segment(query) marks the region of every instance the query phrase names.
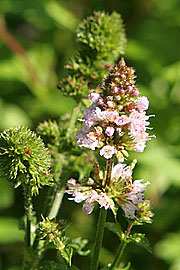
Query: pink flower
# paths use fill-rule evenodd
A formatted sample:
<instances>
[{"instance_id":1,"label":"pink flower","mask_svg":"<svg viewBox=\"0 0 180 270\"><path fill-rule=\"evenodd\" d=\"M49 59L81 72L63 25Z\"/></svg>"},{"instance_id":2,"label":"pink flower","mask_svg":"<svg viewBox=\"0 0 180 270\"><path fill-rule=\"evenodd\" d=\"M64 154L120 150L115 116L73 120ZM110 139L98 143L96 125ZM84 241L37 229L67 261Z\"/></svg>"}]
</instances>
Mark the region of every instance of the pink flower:
<instances>
[{"instance_id":1,"label":"pink flower","mask_svg":"<svg viewBox=\"0 0 180 270\"><path fill-rule=\"evenodd\" d=\"M128 86L127 89L128 91L132 91L133 89L133 87L132 86Z\"/></svg>"},{"instance_id":2,"label":"pink flower","mask_svg":"<svg viewBox=\"0 0 180 270\"><path fill-rule=\"evenodd\" d=\"M99 144L99 139L98 141L97 137L90 135L88 135L92 133L91 132L88 134L83 134L79 133L77 137L78 138L79 138L76 144L80 147L84 147L89 148L93 150L95 150L96 146L97 148Z\"/></svg>"},{"instance_id":3,"label":"pink flower","mask_svg":"<svg viewBox=\"0 0 180 270\"><path fill-rule=\"evenodd\" d=\"M91 214L95 206L95 202L90 202L86 201L83 205L83 210L84 214Z\"/></svg>"},{"instance_id":4,"label":"pink flower","mask_svg":"<svg viewBox=\"0 0 180 270\"><path fill-rule=\"evenodd\" d=\"M142 180L135 180L132 185L131 190L126 196L126 197L129 202L122 203L122 205L121 206L124 211L126 216L129 218L134 219L135 217L135 211L140 209L135 205L141 203L144 201L144 194L141 192L144 192L146 188L146 186L150 184L149 182L148 182L144 184L141 182L143 182L143 178Z\"/></svg>"},{"instance_id":5,"label":"pink flower","mask_svg":"<svg viewBox=\"0 0 180 270\"><path fill-rule=\"evenodd\" d=\"M108 136L112 136L114 133L114 128L110 126L106 128L105 132Z\"/></svg>"},{"instance_id":6,"label":"pink flower","mask_svg":"<svg viewBox=\"0 0 180 270\"><path fill-rule=\"evenodd\" d=\"M85 202L83 205L83 212L86 214L90 214L93 210L96 202L101 206L99 207L104 207L107 211L107 209L111 209L112 210L114 206L114 203L112 199L108 197L108 195L100 190L95 191L97 190L92 189L92 187L85 186L81 186L81 185L76 183L76 180L72 179L70 179L67 184L68 188L69 189L65 192L72 195L72 198L69 198L69 200L72 200L76 202L77 203L81 203L82 201L86 201Z\"/></svg>"},{"instance_id":7,"label":"pink flower","mask_svg":"<svg viewBox=\"0 0 180 270\"><path fill-rule=\"evenodd\" d=\"M107 106L110 108L114 108L115 107L115 103L112 101L107 101Z\"/></svg>"},{"instance_id":8,"label":"pink flower","mask_svg":"<svg viewBox=\"0 0 180 270\"><path fill-rule=\"evenodd\" d=\"M118 87L113 87L113 92L116 93L118 92Z\"/></svg>"},{"instance_id":9,"label":"pink flower","mask_svg":"<svg viewBox=\"0 0 180 270\"><path fill-rule=\"evenodd\" d=\"M95 103L96 102L97 102L100 97L99 93L95 92L91 93L88 95L88 97L91 101Z\"/></svg>"},{"instance_id":10,"label":"pink flower","mask_svg":"<svg viewBox=\"0 0 180 270\"><path fill-rule=\"evenodd\" d=\"M125 115L122 115L120 116L114 121L118 126L123 125L124 125L130 122L129 117Z\"/></svg>"},{"instance_id":11,"label":"pink flower","mask_svg":"<svg viewBox=\"0 0 180 270\"><path fill-rule=\"evenodd\" d=\"M138 89L137 89L130 95L134 96L138 96L140 93Z\"/></svg>"},{"instance_id":12,"label":"pink flower","mask_svg":"<svg viewBox=\"0 0 180 270\"><path fill-rule=\"evenodd\" d=\"M114 146L108 145L104 146L100 151L100 155L103 156L105 157L103 158L109 159L117 152Z\"/></svg>"},{"instance_id":13,"label":"pink flower","mask_svg":"<svg viewBox=\"0 0 180 270\"><path fill-rule=\"evenodd\" d=\"M142 142L137 142L134 148L135 151L138 152L143 152L146 146L146 141L140 141Z\"/></svg>"},{"instance_id":14,"label":"pink flower","mask_svg":"<svg viewBox=\"0 0 180 270\"><path fill-rule=\"evenodd\" d=\"M127 194L127 198L128 200L133 202L135 204L142 203L144 198L144 194L141 192L145 191L147 185L151 184L148 182L144 184L142 184L143 180L143 179L141 180L135 180L132 185L132 190L131 192Z\"/></svg>"},{"instance_id":15,"label":"pink flower","mask_svg":"<svg viewBox=\"0 0 180 270\"><path fill-rule=\"evenodd\" d=\"M136 101L135 100L136 106L139 112L143 111L148 109L149 105L149 102L146 96L141 96L143 97L138 97Z\"/></svg>"},{"instance_id":16,"label":"pink flower","mask_svg":"<svg viewBox=\"0 0 180 270\"><path fill-rule=\"evenodd\" d=\"M136 111L137 110L132 110L132 111L129 117L130 123L129 127L128 127L130 131L131 135L133 135L133 137L142 136L142 135L146 130L146 126L149 125L149 122L145 121L149 119L149 118L144 111L140 112Z\"/></svg>"}]
</instances>

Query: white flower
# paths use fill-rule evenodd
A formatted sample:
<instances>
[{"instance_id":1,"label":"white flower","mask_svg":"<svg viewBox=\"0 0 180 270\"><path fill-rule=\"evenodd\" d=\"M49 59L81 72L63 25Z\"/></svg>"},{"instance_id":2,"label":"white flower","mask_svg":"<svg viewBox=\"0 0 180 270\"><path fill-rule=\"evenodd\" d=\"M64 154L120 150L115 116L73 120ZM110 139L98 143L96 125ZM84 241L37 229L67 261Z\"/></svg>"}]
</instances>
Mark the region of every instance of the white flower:
<instances>
[{"instance_id":1,"label":"white flower","mask_svg":"<svg viewBox=\"0 0 180 270\"><path fill-rule=\"evenodd\" d=\"M149 182L148 182L144 184L141 182L143 182L143 178L142 180L135 180L132 185L131 190L131 192L126 195L126 198L134 204L137 204L142 203L144 198L144 194L141 192L144 192L146 188L146 186L150 184Z\"/></svg>"},{"instance_id":2,"label":"white flower","mask_svg":"<svg viewBox=\"0 0 180 270\"><path fill-rule=\"evenodd\" d=\"M101 207L105 207L106 211L108 208L113 209L114 205L114 204L113 200L109 198L106 194L107 193L102 192L101 193L98 198L97 201L101 206Z\"/></svg>"},{"instance_id":3,"label":"white flower","mask_svg":"<svg viewBox=\"0 0 180 270\"><path fill-rule=\"evenodd\" d=\"M135 211L138 210L139 210L139 208L133 204L127 203L123 203L121 206L125 213L126 217L133 219L135 218Z\"/></svg>"},{"instance_id":4,"label":"white flower","mask_svg":"<svg viewBox=\"0 0 180 270\"><path fill-rule=\"evenodd\" d=\"M140 111L140 112L148 109L149 105L149 101L147 97L145 96L141 96L143 97L138 97L135 102L136 104L136 108L137 106L138 111Z\"/></svg>"},{"instance_id":5,"label":"white flower","mask_svg":"<svg viewBox=\"0 0 180 270\"><path fill-rule=\"evenodd\" d=\"M112 136L114 133L114 128L110 126L106 128L105 132L108 136Z\"/></svg>"},{"instance_id":6,"label":"white flower","mask_svg":"<svg viewBox=\"0 0 180 270\"><path fill-rule=\"evenodd\" d=\"M116 152L116 151L115 147L110 145L107 145L103 147L100 151L100 155L105 157L106 159L110 159Z\"/></svg>"},{"instance_id":7,"label":"white flower","mask_svg":"<svg viewBox=\"0 0 180 270\"><path fill-rule=\"evenodd\" d=\"M112 170L111 177L115 179L116 180L120 179L118 178L124 179L124 178L128 179L132 174L132 169L131 171L130 166L126 166L125 164L120 163L116 165L112 168Z\"/></svg>"}]
</instances>

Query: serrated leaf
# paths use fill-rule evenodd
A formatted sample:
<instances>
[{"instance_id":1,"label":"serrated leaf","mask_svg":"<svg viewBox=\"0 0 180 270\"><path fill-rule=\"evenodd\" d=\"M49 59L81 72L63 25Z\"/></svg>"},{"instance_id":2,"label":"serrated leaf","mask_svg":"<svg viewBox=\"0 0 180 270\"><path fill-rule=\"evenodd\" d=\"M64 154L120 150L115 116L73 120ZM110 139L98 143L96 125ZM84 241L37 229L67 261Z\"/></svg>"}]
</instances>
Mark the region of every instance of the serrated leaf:
<instances>
[{"instance_id":1,"label":"serrated leaf","mask_svg":"<svg viewBox=\"0 0 180 270\"><path fill-rule=\"evenodd\" d=\"M119 223L107 222L105 223L105 227L109 230L114 233L121 239L123 238L123 232Z\"/></svg>"},{"instance_id":2,"label":"serrated leaf","mask_svg":"<svg viewBox=\"0 0 180 270\"><path fill-rule=\"evenodd\" d=\"M151 247L149 241L146 237L145 234L137 233L134 234L127 239L134 243L144 248L149 252L152 253Z\"/></svg>"}]
</instances>

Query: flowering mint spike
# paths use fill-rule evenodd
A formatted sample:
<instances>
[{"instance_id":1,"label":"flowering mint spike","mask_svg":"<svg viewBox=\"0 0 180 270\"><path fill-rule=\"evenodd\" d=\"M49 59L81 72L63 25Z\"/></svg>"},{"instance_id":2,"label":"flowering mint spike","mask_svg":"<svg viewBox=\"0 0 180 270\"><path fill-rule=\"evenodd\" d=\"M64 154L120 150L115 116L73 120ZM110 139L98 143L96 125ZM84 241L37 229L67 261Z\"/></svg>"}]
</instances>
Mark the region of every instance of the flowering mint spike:
<instances>
[{"instance_id":1,"label":"flowering mint spike","mask_svg":"<svg viewBox=\"0 0 180 270\"><path fill-rule=\"evenodd\" d=\"M102 187L103 179L97 183L91 179L92 184L83 185L76 183L76 180L72 179L68 180L68 190L65 192L73 196L68 200L73 200L77 203L85 202L83 206L83 212L86 214L91 214L97 202L100 207L104 207L106 211L108 209L113 210L117 204L123 209L127 218L132 219L138 219L138 222L144 222L150 219L147 219L147 204L144 198L144 192L149 182L143 183L144 179L132 181L132 171L131 164L129 167L125 164L120 163L112 167L111 180L108 186ZM136 212L138 213L136 216Z\"/></svg>"},{"instance_id":2,"label":"flowering mint spike","mask_svg":"<svg viewBox=\"0 0 180 270\"><path fill-rule=\"evenodd\" d=\"M100 148L100 155L107 159L112 158L115 154L121 163L128 155L128 150L132 150L138 152L143 152L146 145L146 141L150 140L150 136L146 131L149 124L148 119L150 118L146 114L145 110L147 110L149 105L148 99L144 96L138 98L139 92L135 84L135 76L134 74L135 70L131 67L126 66L124 59L121 59L118 65L113 68L102 84L102 93L94 92L88 96L93 103L91 107L87 108L83 111L84 116L82 120L83 124L82 128L77 136L77 145L95 150L96 148Z\"/></svg>"},{"instance_id":3,"label":"flowering mint spike","mask_svg":"<svg viewBox=\"0 0 180 270\"><path fill-rule=\"evenodd\" d=\"M126 41L125 33L123 23L120 14L114 12L110 15L103 12L94 12L92 16L88 17L79 25L77 32L78 53L70 61L66 66L68 70L68 77L59 82L58 88L62 91L64 95L71 95L78 103L82 98L86 99L90 89L95 89L100 83L108 71L108 67L114 65L114 62L123 55L125 49Z\"/></svg>"},{"instance_id":4,"label":"flowering mint spike","mask_svg":"<svg viewBox=\"0 0 180 270\"><path fill-rule=\"evenodd\" d=\"M17 126L6 130L0 134L0 178L5 178L11 181L15 184L15 187L21 184L26 185L30 185L33 194L38 194L38 189L42 186L51 184L51 179L49 171L50 167L50 158L49 154L42 141L36 134L26 127L22 126Z\"/></svg>"}]
</instances>

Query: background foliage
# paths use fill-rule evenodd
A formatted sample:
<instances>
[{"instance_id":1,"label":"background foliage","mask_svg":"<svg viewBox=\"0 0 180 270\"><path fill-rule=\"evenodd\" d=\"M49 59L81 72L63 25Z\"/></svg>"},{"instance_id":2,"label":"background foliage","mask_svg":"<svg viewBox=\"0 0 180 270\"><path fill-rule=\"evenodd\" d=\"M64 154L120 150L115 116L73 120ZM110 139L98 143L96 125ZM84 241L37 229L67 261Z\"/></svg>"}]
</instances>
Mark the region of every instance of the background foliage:
<instances>
[{"instance_id":1,"label":"background foliage","mask_svg":"<svg viewBox=\"0 0 180 270\"><path fill-rule=\"evenodd\" d=\"M1 0L0 7L0 110L1 117L0 126L1 131L17 124L28 125L31 129L35 129L38 122L49 118L58 120L60 115L71 112L74 104L73 100L64 96L57 90L56 86L61 78L65 76L64 66L76 51L75 36L76 28L81 19L89 15L95 10L103 10L107 12L117 11L121 14L125 23L128 41L125 56L128 65L136 67L137 83L141 90L142 94L147 95L151 103L149 114L155 114L156 118L150 120L157 138L151 141L143 154L135 155L139 162L137 166L136 175L138 179L142 177L153 182L149 190L149 195L153 200L155 216L153 225L147 225L143 228L147 235L153 247L153 254L149 255L143 249L130 245L124 259L132 261L132 269L180 270L179 248L180 244L180 214L179 210L180 198L180 166L179 161L180 146L179 142L180 134L180 116L179 112L180 96L180 49L179 45L180 39L179 33L180 27L180 8L178 0L114 0L110 1L50 0L23 1L19 0ZM18 230L18 220L23 214L23 198L21 188L14 191L11 185L5 180L0 182L0 269L17 270L21 264L23 232ZM68 231L71 236L75 237L79 236L90 239L90 245L94 235L96 220L96 214L85 216L81 210L81 206L68 201L64 198L64 206L59 215L71 221L71 225ZM106 232L103 251L101 255L101 262L108 263L113 255L118 241L116 237L109 232ZM75 256L74 261L81 269L86 269L88 258L80 258ZM34 200L37 210L46 193L42 190L40 198ZM52 260L55 255L50 252L46 255ZM109 221L113 217L109 216Z\"/></svg>"}]
</instances>

